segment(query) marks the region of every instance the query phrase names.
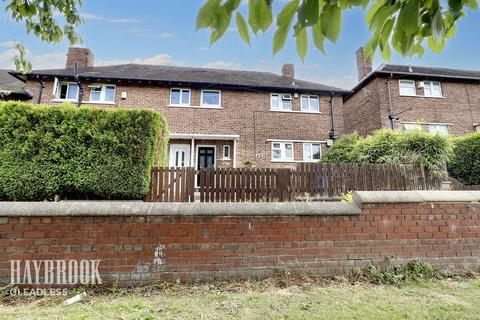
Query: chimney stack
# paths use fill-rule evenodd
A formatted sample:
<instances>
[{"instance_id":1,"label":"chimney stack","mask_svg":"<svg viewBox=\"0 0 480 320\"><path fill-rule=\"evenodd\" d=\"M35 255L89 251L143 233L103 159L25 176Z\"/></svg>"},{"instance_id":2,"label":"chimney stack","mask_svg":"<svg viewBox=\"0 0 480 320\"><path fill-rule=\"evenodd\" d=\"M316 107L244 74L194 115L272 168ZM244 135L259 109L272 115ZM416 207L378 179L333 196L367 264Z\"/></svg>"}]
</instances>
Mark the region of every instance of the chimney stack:
<instances>
[{"instance_id":1,"label":"chimney stack","mask_svg":"<svg viewBox=\"0 0 480 320\"><path fill-rule=\"evenodd\" d=\"M373 70L372 63L371 59L369 58L365 59L364 55L364 51L363 47L360 47L356 52L356 58L358 74L358 80L360 81L368 75Z\"/></svg>"},{"instance_id":2,"label":"chimney stack","mask_svg":"<svg viewBox=\"0 0 480 320\"><path fill-rule=\"evenodd\" d=\"M84 48L70 47L68 50L66 64L66 69L74 69L74 63L76 62L79 69L83 69L95 66L94 65L94 54L88 48Z\"/></svg>"},{"instance_id":3,"label":"chimney stack","mask_svg":"<svg viewBox=\"0 0 480 320\"><path fill-rule=\"evenodd\" d=\"M293 79L294 79L295 74L294 69L294 65L292 64L284 64L282 68L282 76L287 77Z\"/></svg>"}]
</instances>

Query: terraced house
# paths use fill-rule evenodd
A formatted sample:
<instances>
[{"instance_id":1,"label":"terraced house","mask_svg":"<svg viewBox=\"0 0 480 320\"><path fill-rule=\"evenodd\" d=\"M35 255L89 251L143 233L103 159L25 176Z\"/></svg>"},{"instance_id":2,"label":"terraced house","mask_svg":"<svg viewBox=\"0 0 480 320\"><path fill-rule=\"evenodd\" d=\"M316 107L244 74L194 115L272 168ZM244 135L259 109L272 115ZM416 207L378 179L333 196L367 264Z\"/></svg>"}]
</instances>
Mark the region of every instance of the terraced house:
<instances>
[{"instance_id":1,"label":"terraced house","mask_svg":"<svg viewBox=\"0 0 480 320\"><path fill-rule=\"evenodd\" d=\"M189 166L200 168L213 166L220 167L241 167L250 163L258 167L293 167L296 163L317 161L334 138L343 134L343 97L348 91L316 83L295 79L293 64L284 64L280 75L264 72L240 71L133 64L94 67L94 55L88 48L70 48L67 55L66 69L36 70L25 76L14 74L26 82L26 90L33 96L32 103L56 104L68 101L78 105L97 106L117 108L152 108L162 113L168 122L170 131L170 166ZM73 76L75 64L78 68L77 77Z\"/></svg>"},{"instance_id":2,"label":"terraced house","mask_svg":"<svg viewBox=\"0 0 480 320\"><path fill-rule=\"evenodd\" d=\"M372 71L372 62L368 59L364 59L363 49L358 49L357 54L357 62L359 83L352 89L352 93L346 96L344 103L344 117L346 133L357 131L364 136L379 128L390 128L398 130L409 130L422 129L434 133L461 135L480 130L480 71L401 65L384 64Z\"/></svg>"}]
</instances>

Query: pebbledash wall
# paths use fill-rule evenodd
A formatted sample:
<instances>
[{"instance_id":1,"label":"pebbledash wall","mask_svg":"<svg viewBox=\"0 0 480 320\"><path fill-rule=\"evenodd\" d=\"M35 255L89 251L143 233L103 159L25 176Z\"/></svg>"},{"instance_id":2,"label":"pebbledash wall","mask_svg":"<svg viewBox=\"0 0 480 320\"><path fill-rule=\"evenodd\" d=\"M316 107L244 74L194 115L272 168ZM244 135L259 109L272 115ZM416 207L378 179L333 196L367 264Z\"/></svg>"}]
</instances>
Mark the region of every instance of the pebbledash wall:
<instances>
[{"instance_id":1,"label":"pebbledash wall","mask_svg":"<svg viewBox=\"0 0 480 320\"><path fill-rule=\"evenodd\" d=\"M412 259L420 259L436 265L464 269L480 267L480 191L407 191L402 192L358 192L354 194L355 203L243 203L215 204L207 203L171 204L128 202L1 203L0 211L0 284L10 283L10 260L100 259L100 273L104 283L145 285L157 281L187 281L264 276L283 271L315 273L321 275L347 275L370 264L381 266L387 262L404 263Z\"/></svg>"}]
</instances>

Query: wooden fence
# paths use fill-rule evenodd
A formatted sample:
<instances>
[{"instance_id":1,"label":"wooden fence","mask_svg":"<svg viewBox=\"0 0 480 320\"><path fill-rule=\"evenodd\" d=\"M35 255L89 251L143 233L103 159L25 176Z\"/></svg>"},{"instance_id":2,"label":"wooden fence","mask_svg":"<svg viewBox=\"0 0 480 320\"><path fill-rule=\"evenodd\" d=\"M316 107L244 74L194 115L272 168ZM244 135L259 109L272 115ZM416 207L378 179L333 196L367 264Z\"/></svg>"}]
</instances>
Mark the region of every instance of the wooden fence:
<instances>
[{"instance_id":1,"label":"wooden fence","mask_svg":"<svg viewBox=\"0 0 480 320\"><path fill-rule=\"evenodd\" d=\"M145 201L162 202L189 202L194 201L195 179L198 178L198 199L202 202L246 202L293 201L300 198L337 198L350 191L413 190L434 190L440 188L441 179L430 177L421 166L411 165L346 164L310 164L300 163L296 169L222 168L215 168L203 169L195 172L192 168L154 168L152 175L152 181L151 190L147 196Z\"/></svg>"},{"instance_id":2,"label":"wooden fence","mask_svg":"<svg viewBox=\"0 0 480 320\"><path fill-rule=\"evenodd\" d=\"M147 202L194 202L195 170L192 168L174 168L154 167L152 170L152 174L150 186L150 192L146 195L145 200Z\"/></svg>"}]
</instances>

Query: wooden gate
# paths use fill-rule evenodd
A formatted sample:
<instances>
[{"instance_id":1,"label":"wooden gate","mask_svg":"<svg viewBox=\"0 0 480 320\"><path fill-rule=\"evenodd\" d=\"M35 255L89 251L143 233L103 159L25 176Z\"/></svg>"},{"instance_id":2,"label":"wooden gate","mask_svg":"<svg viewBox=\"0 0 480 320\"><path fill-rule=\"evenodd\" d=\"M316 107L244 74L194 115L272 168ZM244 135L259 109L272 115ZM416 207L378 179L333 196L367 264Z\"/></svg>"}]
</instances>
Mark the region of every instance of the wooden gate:
<instances>
[{"instance_id":1,"label":"wooden gate","mask_svg":"<svg viewBox=\"0 0 480 320\"><path fill-rule=\"evenodd\" d=\"M177 168L153 167L150 188L150 192L146 195L145 200L147 202L193 202L194 200L195 170L191 167Z\"/></svg>"}]
</instances>

